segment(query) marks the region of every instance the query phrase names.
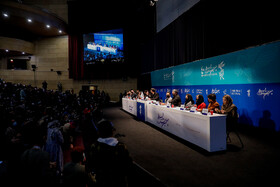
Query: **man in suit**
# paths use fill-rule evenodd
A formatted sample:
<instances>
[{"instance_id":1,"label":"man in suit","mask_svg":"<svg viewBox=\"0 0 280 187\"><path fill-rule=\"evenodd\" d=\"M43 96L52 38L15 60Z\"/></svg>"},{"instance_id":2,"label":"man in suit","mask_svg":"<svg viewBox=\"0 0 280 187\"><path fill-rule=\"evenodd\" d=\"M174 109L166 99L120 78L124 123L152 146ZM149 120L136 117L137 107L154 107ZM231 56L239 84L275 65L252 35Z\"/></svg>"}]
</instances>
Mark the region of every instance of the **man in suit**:
<instances>
[{"instance_id":1,"label":"man in suit","mask_svg":"<svg viewBox=\"0 0 280 187\"><path fill-rule=\"evenodd\" d=\"M178 94L178 90L174 89L173 90L172 92L173 98L171 102L172 105L174 105L174 107L180 107L181 105L181 99L179 95Z\"/></svg>"},{"instance_id":2,"label":"man in suit","mask_svg":"<svg viewBox=\"0 0 280 187\"><path fill-rule=\"evenodd\" d=\"M159 98L159 94L157 93L155 88L151 88L150 92L151 94L151 98L149 99L159 101L160 99Z\"/></svg>"}]
</instances>

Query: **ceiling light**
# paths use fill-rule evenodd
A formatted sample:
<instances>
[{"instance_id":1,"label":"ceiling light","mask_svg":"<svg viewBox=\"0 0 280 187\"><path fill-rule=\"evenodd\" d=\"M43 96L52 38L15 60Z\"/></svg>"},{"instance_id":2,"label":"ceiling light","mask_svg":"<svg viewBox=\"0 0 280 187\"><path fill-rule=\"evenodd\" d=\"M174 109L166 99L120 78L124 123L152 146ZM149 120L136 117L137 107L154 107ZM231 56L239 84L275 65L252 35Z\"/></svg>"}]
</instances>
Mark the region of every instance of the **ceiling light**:
<instances>
[{"instance_id":1,"label":"ceiling light","mask_svg":"<svg viewBox=\"0 0 280 187\"><path fill-rule=\"evenodd\" d=\"M59 30L59 33L62 33L62 30Z\"/></svg>"},{"instance_id":2,"label":"ceiling light","mask_svg":"<svg viewBox=\"0 0 280 187\"><path fill-rule=\"evenodd\" d=\"M27 20L30 24L32 21L31 19L27 19Z\"/></svg>"},{"instance_id":3,"label":"ceiling light","mask_svg":"<svg viewBox=\"0 0 280 187\"><path fill-rule=\"evenodd\" d=\"M25 53L26 52L22 52L23 56Z\"/></svg>"},{"instance_id":4,"label":"ceiling light","mask_svg":"<svg viewBox=\"0 0 280 187\"><path fill-rule=\"evenodd\" d=\"M3 13L4 18L5 17L9 17L10 16L6 13Z\"/></svg>"},{"instance_id":5,"label":"ceiling light","mask_svg":"<svg viewBox=\"0 0 280 187\"><path fill-rule=\"evenodd\" d=\"M46 25L47 28L50 28L50 25Z\"/></svg>"},{"instance_id":6,"label":"ceiling light","mask_svg":"<svg viewBox=\"0 0 280 187\"><path fill-rule=\"evenodd\" d=\"M9 50L7 49L4 51L9 52Z\"/></svg>"}]
</instances>

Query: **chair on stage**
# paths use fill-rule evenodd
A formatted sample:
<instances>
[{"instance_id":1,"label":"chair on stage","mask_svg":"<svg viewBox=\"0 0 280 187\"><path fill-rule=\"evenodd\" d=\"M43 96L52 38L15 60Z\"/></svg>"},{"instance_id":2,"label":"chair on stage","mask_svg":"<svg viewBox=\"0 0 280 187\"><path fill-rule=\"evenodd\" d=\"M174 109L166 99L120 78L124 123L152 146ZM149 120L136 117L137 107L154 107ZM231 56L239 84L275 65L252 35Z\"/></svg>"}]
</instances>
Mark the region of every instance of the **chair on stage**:
<instances>
[{"instance_id":1,"label":"chair on stage","mask_svg":"<svg viewBox=\"0 0 280 187\"><path fill-rule=\"evenodd\" d=\"M238 132L238 121L239 115L238 115L236 120L232 119L229 122L227 119L226 130L226 141L230 143L231 143L230 133L235 133L238 138L241 145L241 149L244 148L244 145L242 140Z\"/></svg>"}]
</instances>

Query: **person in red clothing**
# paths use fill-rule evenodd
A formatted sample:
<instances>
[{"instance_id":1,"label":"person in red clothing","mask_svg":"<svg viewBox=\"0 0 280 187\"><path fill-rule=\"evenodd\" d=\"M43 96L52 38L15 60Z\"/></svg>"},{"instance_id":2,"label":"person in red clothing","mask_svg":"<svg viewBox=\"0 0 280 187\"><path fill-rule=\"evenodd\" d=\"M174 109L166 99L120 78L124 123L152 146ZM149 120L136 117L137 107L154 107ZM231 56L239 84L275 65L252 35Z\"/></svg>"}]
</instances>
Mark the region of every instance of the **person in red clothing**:
<instances>
[{"instance_id":1,"label":"person in red clothing","mask_svg":"<svg viewBox=\"0 0 280 187\"><path fill-rule=\"evenodd\" d=\"M206 108L206 104L204 102L204 97L201 95L197 95L196 98L196 103L197 111L200 112L202 111L202 109Z\"/></svg>"}]
</instances>

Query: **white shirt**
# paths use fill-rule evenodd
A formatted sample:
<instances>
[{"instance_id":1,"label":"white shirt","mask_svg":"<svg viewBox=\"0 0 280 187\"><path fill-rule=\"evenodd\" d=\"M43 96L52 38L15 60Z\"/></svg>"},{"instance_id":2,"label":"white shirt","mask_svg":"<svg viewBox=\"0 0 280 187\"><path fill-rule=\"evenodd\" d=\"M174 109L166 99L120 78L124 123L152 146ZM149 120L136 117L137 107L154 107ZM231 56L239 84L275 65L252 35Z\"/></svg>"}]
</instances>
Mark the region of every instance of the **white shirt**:
<instances>
[{"instance_id":1,"label":"white shirt","mask_svg":"<svg viewBox=\"0 0 280 187\"><path fill-rule=\"evenodd\" d=\"M98 138L97 141L101 143L104 143L110 146L116 146L118 144L118 140L117 139L113 137L108 137L110 138Z\"/></svg>"}]
</instances>

